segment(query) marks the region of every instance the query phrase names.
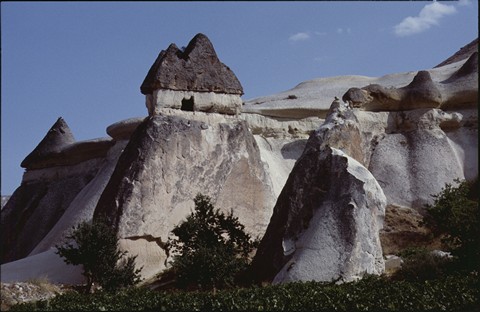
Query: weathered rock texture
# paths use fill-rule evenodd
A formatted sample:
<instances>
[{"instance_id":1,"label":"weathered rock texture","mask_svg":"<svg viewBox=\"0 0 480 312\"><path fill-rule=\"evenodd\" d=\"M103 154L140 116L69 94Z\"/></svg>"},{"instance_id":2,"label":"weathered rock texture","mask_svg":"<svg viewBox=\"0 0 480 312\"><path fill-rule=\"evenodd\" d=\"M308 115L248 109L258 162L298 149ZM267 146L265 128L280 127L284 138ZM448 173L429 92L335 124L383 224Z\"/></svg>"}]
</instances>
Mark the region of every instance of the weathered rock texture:
<instances>
[{"instance_id":1,"label":"weathered rock texture","mask_svg":"<svg viewBox=\"0 0 480 312\"><path fill-rule=\"evenodd\" d=\"M47 167L52 165L57 158L61 158L59 155L62 149L67 146L76 142L70 129L61 116L50 129L42 140L32 152L22 161L21 165L23 168L32 169Z\"/></svg>"},{"instance_id":2,"label":"weathered rock texture","mask_svg":"<svg viewBox=\"0 0 480 312\"><path fill-rule=\"evenodd\" d=\"M210 196L217 207L227 212L232 211L253 235L262 235L268 223L274 200L271 183L265 172L256 143L245 122L234 118L225 118L220 115L213 116L197 113L196 117L190 114L190 119L174 116L152 116L145 120L136 130L120 159L114 172L99 201L95 211L95 217L106 216L117 229L123 246L133 254L138 254L137 263L144 266L143 276L151 276L163 268L162 264L167 257L163 248L170 231L193 210L193 199L198 192ZM218 122L208 124L208 119L216 118Z\"/></svg>"},{"instance_id":3,"label":"weathered rock texture","mask_svg":"<svg viewBox=\"0 0 480 312\"><path fill-rule=\"evenodd\" d=\"M149 111L149 115L160 115L165 108L170 108L188 111L199 111L211 113L218 113L232 115L236 115L240 114L242 103L242 101L239 95L210 92L178 91L158 89L146 96L146 105Z\"/></svg>"},{"instance_id":4,"label":"weathered rock texture","mask_svg":"<svg viewBox=\"0 0 480 312\"><path fill-rule=\"evenodd\" d=\"M319 279L342 278L347 280L362 275L352 264L375 273L381 262L371 262L377 258L375 240L365 245L354 238L373 237L380 226L343 233L340 229L356 229L369 216L349 215L345 209L331 210L337 203L321 201L327 194L315 186L335 188L340 181L335 178L311 180L315 174L323 176L336 172L349 181L351 189L338 191L338 204L353 196L356 200L353 211L363 211L379 193L365 197L363 185L358 172L348 172L353 168L362 168L354 159L370 171L382 188L388 205L385 229L381 231L383 247L390 253L405 247L411 238L420 243L428 234L414 224L421 216L424 203L433 203L430 194L437 194L446 183L456 178L472 180L478 177L478 54L470 54L461 61L425 71L393 74L380 77L348 76L321 78L300 83L297 87L278 94L246 101L239 116L241 87L227 67L219 62L209 40L199 34L183 52L173 46L162 52L147 76L143 89L151 117L125 120L109 126L107 132L112 138L76 142L64 121L60 119L37 147L21 164L26 170L21 184L1 212L2 262L25 258L2 265L2 276L20 280L48 275L55 281L78 281L79 271L66 272L51 248L64 239L65 233L72 225L102 214L109 216L119 233L121 246L132 255L139 254L138 265L145 265L144 276L150 276L162 269L161 262L167 258L163 245L171 228L193 209L193 197L199 192L212 196L217 207L233 211L253 234L264 234L276 198L284 190L277 203L275 223L287 220L288 227L271 229L283 235L268 234L273 244L263 243L264 267L259 276L273 279L280 270L277 282L287 281L306 275L307 267L318 268L319 264L312 260L315 251L304 247L318 241L328 245L328 239L351 238L359 248L342 244L337 251L326 248L330 258L341 249L340 261L350 257L351 263L323 269L314 274ZM352 87L359 89L350 93L350 101L359 103L360 109L333 99L340 98ZM323 217L320 211L333 217L350 216L335 223L318 223ZM318 165L313 172L303 168L306 159L302 155L311 155L310 165ZM304 152L307 140L314 130L315 154L311 146ZM305 171L304 176L296 174L285 184L294 165L299 158L295 171ZM283 247L295 246L296 252L286 257L283 253ZM183 70L178 83L174 79L176 68ZM208 62L214 63L215 72L207 72ZM289 271L285 266L288 260L296 261ZM368 109L370 101L378 106L373 111ZM332 232L332 236L324 236L321 228ZM377 89L368 91L368 85L378 85ZM358 169L363 177L368 176L364 169ZM304 178L312 183L302 185Z\"/></svg>"},{"instance_id":5,"label":"weathered rock texture","mask_svg":"<svg viewBox=\"0 0 480 312\"><path fill-rule=\"evenodd\" d=\"M386 219L386 230L381 231L382 242L388 253L397 252L410 245L436 244L429 241L429 233L419 225L405 226L402 217L415 215L421 221L424 204L432 204L433 198L429 195L440 192L445 183L452 183L455 178L472 180L478 177L478 53L468 55L461 61L419 73L413 72L394 74L378 78L355 76L321 78L305 82L290 90L270 96L247 101L243 109L242 116L250 125L260 147L262 158L268 163L276 191L282 188L294 162L284 158L280 151L286 140L296 140L283 125L296 123L297 130L308 129L304 112L310 111L310 118L321 115L326 120L321 128L323 145L340 149L369 169L382 187L388 202L387 215L393 216ZM397 95L397 102L385 97L382 101L393 101L399 110L393 110L381 105L377 112L362 109L353 109L338 101L331 102L335 96L341 98L353 85L368 95L361 87L376 84L382 89ZM437 105L439 94L441 99L440 109L427 107ZM391 207L401 207L402 214L395 213ZM409 104L404 107L400 100ZM282 117L291 116L290 120ZM366 99L361 97L359 103Z\"/></svg>"},{"instance_id":6,"label":"weathered rock texture","mask_svg":"<svg viewBox=\"0 0 480 312\"><path fill-rule=\"evenodd\" d=\"M1 255L2 263L13 261L27 256L59 220L67 208L77 195L95 176L101 165L99 160L92 160L85 164L71 166L64 171L60 168L51 170L55 172L50 179L33 179L29 181L29 174L25 175L22 185L16 190L2 211L1 226L1 240L2 244Z\"/></svg>"},{"instance_id":7,"label":"weathered rock texture","mask_svg":"<svg viewBox=\"0 0 480 312\"><path fill-rule=\"evenodd\" d=\"M66 122L60 117L47 133L45 137L31 153L22 161L21 166L29 170L47 168L57 166L63 166L74 165L92 159L105 157L108 151L114 143L110 138L101 138L92 140L76 142Z\"/></svg>"},{"instance_id":8,"label":"weathered rock texture","mask_svg":"<svg viewBox=\"0 0 480 312\"><path fill-rule=\"evenodd\" d=\"M477 111L472 109L453 112L446 112L439 109L418 109L406 111L384 112L369 112L358 109L352 109L336 100L332 105L331 111L325 122L318 131L318 135L322 136L322 145L334 147L342 150L368 168L379 182L387 198L388 204L413 208L422 212L424 204L431 204L433 199L430 195L440 192L445 183L451 183L457 178L471 180L478 176L478 144Z\"/></svg>"},{"instance_id":9,"label":"weathered rock texture","mask_svg":"<svg viewBox=\"0 0 480 312\"><path fill-rule=\"evenodd\" d=\"M108 135L110 135L113 139L118 140L129 140L131 135L135 130L143 121L146 117L139 117L135 118L131 118L117 122L107 127L106 131Z\"/></svg>"},{"instance_id":10,"label":"weathered rock texture","mask_svg":"<svg viewBox=\"0 0 480 312\"><path fill-rule=\"evenodd\" d=\"M272 280L277 283L312 280L321 281L343 280L348 281L360 278L364 274L379 274L383 272L384 266L379 236L379 231L382 227L385 210L386 200L380 187L371 173L359 163L339 150L330 148L322 148L318 137L312 135L303 154L292 171L274 209L273 215L253 262L253 270L258 280Z\"/></svg>"},{"instance_id":11,"label":"weathered rock texture","mask_svg":"<svg viewBox=\"0 0 480 312\"><path fill-rule=\"evenodd\" d=\"M84 220L91 220L96 202L111 174L118 158L126 142L103 139L75 142L71 132L63 119L59 118L49 131L43 140L25 160L22 164L26 163L27 170L24 174L21 185L17 189L6 204L1 213L1 263L5 263L48 250L63 239L67 231L73 226Z\"/></svg>"},{"instance_id":12,"label":"weathered rock texture","mask_svg":"<svg viewBox=\"0 0 480 312\"><path fill-rule=\"evenodd\" d=\"M5 282L30 281L37 279L45 279L52 283L68 284L70 285L81 284L85 282L85 278L82 274L82 267L80 266L67 265L61 257L54 252L56 251L52 249L36 255L24 258L1 265L1 277L2 283Z\"/></svg>"},{"instance_id":13,"label":"weathered rock texture","mask_svg":"<svg viewBox=\"0 0 480 312\"><path fill-rule=\"evenodd\" d=\"M478 52L478 37L471 42L460 49L460 50L450 57L436 66L434 67L436 68L451 64L457 62L464 60L470 57L474 52Z\"/></svg>"},{"instance_id":14,"label":"weathered rock texture","mask_svg":"<svg viewBox=\"0 0 480 312\"><path fill-rule=\"evenodd\" d=\"M461 68L444 81L435 83L432 79L429 71L419 71L410 84L401 88L387 87L377 84L372 84L362 88L351 88L344 94L342 98L344 102L348 102L351 106L360 108L370 111L398 111L425 108L441 108L445 109L460 108L471 108L476 107L478 100L478 52L474 52Z\"/></svg>"},{"instance_id":15,"label":"weathered rock texture","mask_svg":"<svg viewBox=\"0 0 480 312\"><path fill-rule=\"evenodd\" d=\"M240 97L243 93L243 88L234 73L227 66L220 62L210 40L204 34L197 34L184 50L179 50L175 44L171 44L167 50L162 50L152 66L140 88L142 93L146 95L146 104L150 115L157 114L159 109L164 107L171 108L180 108L186 110L215 112L229 114L237 114L240 110L242 102Z\"/></svg>"}]
</instances>

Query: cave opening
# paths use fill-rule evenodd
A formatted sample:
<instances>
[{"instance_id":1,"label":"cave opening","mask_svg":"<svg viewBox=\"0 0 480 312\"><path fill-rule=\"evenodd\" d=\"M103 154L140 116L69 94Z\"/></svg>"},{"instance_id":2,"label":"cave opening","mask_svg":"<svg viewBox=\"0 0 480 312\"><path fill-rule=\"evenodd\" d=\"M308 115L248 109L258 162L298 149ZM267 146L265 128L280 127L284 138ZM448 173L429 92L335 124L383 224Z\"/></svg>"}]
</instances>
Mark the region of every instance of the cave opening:
<instances>
[{"instance_id":1,"label":"cave opening","mask_svg":"<svg viewBox=\"0 0 480 312\"><path fill-rule=\"evenodd\" d=\"M194 98L192 95L189 99L185 98L182 101L181 110L186 111L194 111Z\"/></svg>"}]
</instances>

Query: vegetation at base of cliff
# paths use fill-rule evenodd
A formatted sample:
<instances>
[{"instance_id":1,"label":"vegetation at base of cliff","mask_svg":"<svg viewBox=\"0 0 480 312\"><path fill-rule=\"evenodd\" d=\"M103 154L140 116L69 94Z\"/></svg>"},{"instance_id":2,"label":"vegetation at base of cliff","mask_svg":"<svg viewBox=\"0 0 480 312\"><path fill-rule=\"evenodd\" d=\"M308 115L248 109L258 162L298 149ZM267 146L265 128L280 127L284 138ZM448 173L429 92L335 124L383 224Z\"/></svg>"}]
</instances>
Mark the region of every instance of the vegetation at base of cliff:
<instances>
[{"instance_id":1,"label":"vegetation at base of cliff","mask_svg":"<svg viewBox=\"0 0 480 312\"><path fill-rule=\"evenodd\" d=\"M231 287L235 285L240 274L246 270L250 262L250 256L257 244L245 230L244 226L232 212L226 215L218 209L214 208L210 197L199 194L194 199L195 209L188 217L171 231L173 235L169 240L167 246L173 259L171 271L175 276L175 283L178 288L185 289L197 289L206 290Z\"/></svg>"},{"instance_id":2,"label":"vegetation at base of cliff","mask_svg":"<svg viewBox=\"0 0 480 312\"><path fill-rule=\"evenodd\" d=\"M73 227L71 232L67 237L68 241L63 245L56 245L56 253L62 257L67 264L83 266L83 274L87 280L86 293L90 292L94 283L98 284L106 290L113 291L123 287L133 286L141 281L140 274L141 269L135 269L135 262L136 256L124 258L127 252L119 250L118 239L115 231L102 220L97 220L92 223L83 222L78 225Z\"/></svg>"},{"instance_id":3,"label":"vegetation at base of cliff","mask_svg":"<svg viewBox=\"0 0 480 312\"><path fill-rule=\"evenodd\" d=\"M426 222L446 238L445 244L452 253L453 258L438 256L422 248L407 249L401 255L405 260L403 267L393 277L379 277L369 276L357 282L340 284L313 282L300 282L262 287L238 288L209 292L171 290L158 292L142 288L127 288L114 292L100 291L90 295L73 292L60 295L52 299L16 305L12 307L11 311L90 311L94 310L107 311L479 311L480 305L479 244L479 214L477 189L478 181L472 184L458 181L458 188L448 184L435 198L434 205L426 207L431 217ZM213 207L208 202L206 211L214 212Z\"/></svg>"},{"instance_id":4,"label":"vegetation at base of cliff","mask_svg":"<svg viewBox=\"0 0 480 312\"><path fill-rule=\"evenodd\" d=\"M368 277L356 282L337 285L329 283L311 282L300 282L262 287L242 288L212 292L157 292L142 288L131 288L120 291L115 294L104 291L89 295L74 293L69 293L57 296L49 301L41 301L34 303L13 306L11 311L94 311L250 311L440 311L473 311L479 308L480 286L478 273L472 273L467 276L448 276L440 279L424 281L394 281L380 277Z\"/></svg>"},{"instance_id":5,"label":"vegetation at base of cliff","mask_svg":"<svg viewBox=\"0 0 480 312\"><path fill-rule=\"evenodd\" d=\"M428 213L425 219L426 224L433 229L437 235L443 235L443 242L447 250L451 251L452 255L456 257L459 264L465 271L474 270L480 270L480 209L478 203L478 179L472 182L457 180L455 182L457 186L447 183L439 194L433 195L434 201L433 205L426 205L426 209Z\"/></svg>"}]
</instances>

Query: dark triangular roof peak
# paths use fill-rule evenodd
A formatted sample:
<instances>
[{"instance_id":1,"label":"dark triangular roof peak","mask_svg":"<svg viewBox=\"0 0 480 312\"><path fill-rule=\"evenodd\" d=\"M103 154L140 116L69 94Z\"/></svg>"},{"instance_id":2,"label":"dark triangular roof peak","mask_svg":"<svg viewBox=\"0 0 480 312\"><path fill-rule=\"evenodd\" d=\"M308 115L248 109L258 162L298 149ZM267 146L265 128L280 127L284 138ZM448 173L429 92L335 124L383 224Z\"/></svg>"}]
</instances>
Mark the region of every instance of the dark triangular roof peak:
<instances>
[{"instance_id":1,"label":"dark triangular roof peak","mask_svg":"<svg viewBox=\"0 0 480 312\"><path fill-rule=\"evenodd\" d=\"M75 143L75 139L69 127L65 121L61 116L49 130L45 136L32 152L21 162L21 167L26 168L30 168L36 163L51 155L60 153L62 149L71 144Z\"/></svg>"},{"instance_id":2,"label":"dark triangular roof peak","mask_svg":"<svg viewBox=\"0 0 480 312\"><path fill-rule=\"evenodd\" d=\"M206 35L199 33L192 39L183 51L172 43L167 49L161 51L149 71L140 88L143 94L152 94L154 90L161 89L184 91L209 92L232 94L243 95L243 88L235 75L231 69L220 61L211 42Z\"/></svg>"}]
</instances>

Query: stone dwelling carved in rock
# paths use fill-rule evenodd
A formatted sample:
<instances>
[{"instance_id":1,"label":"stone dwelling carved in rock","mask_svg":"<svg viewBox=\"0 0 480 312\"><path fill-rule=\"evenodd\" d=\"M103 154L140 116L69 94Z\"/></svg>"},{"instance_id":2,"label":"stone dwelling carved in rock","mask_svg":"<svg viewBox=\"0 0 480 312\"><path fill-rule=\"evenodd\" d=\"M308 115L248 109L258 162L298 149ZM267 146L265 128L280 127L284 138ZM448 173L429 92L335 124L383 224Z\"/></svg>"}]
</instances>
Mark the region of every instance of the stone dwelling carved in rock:
<instances>
[{"instance_id":1,"label":"stone dwelling carved in rock","mask_svg":"<svg viewBox=\"0 0 480 312\"><path fill-rule=\"evenodd\" d=\"M237 115L241 112L243 89L234 73L224 64L219 60L211 42L204 34L198 33L189 43L185 49L180 49L173 43L165 50L161 51L148 73L140 88L142 93L146 96L146 105L150 115L157 115L163 108L170 108L188 111L199 111L232 115Z\"/></svg>"}]
</instances>

